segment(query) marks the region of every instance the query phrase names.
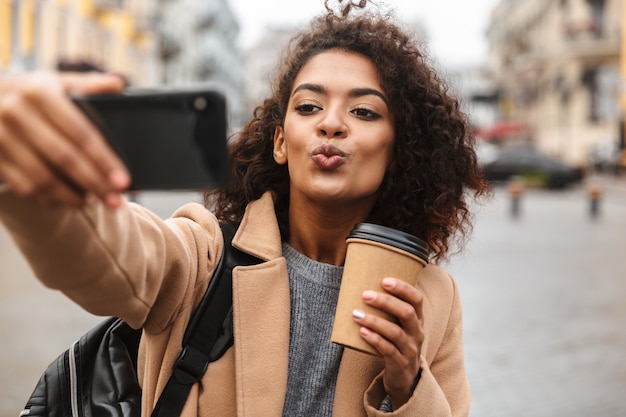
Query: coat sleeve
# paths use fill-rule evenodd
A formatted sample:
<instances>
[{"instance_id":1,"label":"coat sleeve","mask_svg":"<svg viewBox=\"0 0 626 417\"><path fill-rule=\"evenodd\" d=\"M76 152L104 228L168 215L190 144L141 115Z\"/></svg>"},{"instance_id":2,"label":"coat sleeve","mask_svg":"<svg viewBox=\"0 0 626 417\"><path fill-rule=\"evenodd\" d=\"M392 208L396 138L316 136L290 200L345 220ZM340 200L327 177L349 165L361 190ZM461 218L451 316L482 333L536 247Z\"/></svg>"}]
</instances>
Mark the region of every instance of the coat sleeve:
<instances>
[{"instance_id":1,"label":"coat sleeve","mask_svg":"<svg viewBox=\"0 0 626 417\"><path fill-rule=\"evenodd\" d=\"M445 331L433 360L429 363L422 354L421 361L422 366L420 378L413 395L405 405L391 413L385 413L378 410L381 402L385 396L382 373L378 375L365 394L364 399L368 416L405 417L465 417L469 414L470 400L470 389L465 369L464 358L462 318L462 308L457 286L451 277L451 284L450 302L447 310L449 314Z\"/></svg>"},{"instance_id":2,"label":"coat sleeve","mask_svg":"<svg viewBox=\"0 0 626 417\"><path fill-rule=\"evenodd\" d=\"M125 202L120 208L113 210L98 204L80 209L64 207L44 207L18 197L7 190L0 191L0 219L38 278L47 287L59 290L92 314L119 316L134 327L144 327L148 332L159 333L171 323L183 305L194 304L187 298L204 291L193 291L191 287L205 287L221 251L223 243L218 222L212 214L199 204L190 204L179 209L171 219L164 220L139 205Z\"/></svg>"}]
</instances>

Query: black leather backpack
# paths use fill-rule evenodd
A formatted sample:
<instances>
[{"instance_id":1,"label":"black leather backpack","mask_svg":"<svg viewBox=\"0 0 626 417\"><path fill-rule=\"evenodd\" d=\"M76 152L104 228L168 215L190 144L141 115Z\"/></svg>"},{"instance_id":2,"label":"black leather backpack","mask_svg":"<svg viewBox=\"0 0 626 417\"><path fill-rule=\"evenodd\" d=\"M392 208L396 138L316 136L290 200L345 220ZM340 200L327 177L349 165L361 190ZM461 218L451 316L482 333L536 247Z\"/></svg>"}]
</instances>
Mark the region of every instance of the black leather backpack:
<instances>
[{"instance_id":1,"label":"black leather backpack","mask_svg":"<svg viewBox=\"0 0 626 417\"><path fill-rule=\"evenodd\" d=\"M136 371L138 348L142 330L133 329L121 319L112 317L105 320L86 333L67 350L51 363L40 379L20 416L73 417L139 417L141 413L141 390L138 383ZM202 377L211 361L218 360L232 344L232 269L238 265L252 265L262 261L232 247L231 241L238 227L238 223L221 223L225 249L207 290L189 323L183 339L182 350L173 372L152 414L153 417L174 417L180 414L192 385Z\"/></svg>"}]
</instances>

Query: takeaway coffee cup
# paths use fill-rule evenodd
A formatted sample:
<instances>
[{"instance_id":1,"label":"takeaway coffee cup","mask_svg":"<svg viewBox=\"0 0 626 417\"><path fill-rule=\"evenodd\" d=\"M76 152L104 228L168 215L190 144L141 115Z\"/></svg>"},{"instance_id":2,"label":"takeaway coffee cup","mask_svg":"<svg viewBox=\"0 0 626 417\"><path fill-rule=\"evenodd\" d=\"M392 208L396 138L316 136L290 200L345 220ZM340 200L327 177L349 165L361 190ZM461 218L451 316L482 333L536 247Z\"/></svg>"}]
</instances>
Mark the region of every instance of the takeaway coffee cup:
<instances>
[{"instance_id":1,"label":"takeaway coffee cup","mask_svg":"<svg viewBox=\"0 0 626 417\"><path fill-rule=\"evenodd\" d=\"M362 300L362 291L369 290L384 292L381 281L385 277L393 277L415 285L419 274L428 262L429 252L428 244L415 236L390 228L369 223L362 223L355 226L347 238L347 252L331 338L332 342L360 351L377 355L377 351L361 338L359 332L360 326L352 319L352 310L357 309L391 320L395 319L383 312L366 305Z\"/></svg>"}]
</instances>

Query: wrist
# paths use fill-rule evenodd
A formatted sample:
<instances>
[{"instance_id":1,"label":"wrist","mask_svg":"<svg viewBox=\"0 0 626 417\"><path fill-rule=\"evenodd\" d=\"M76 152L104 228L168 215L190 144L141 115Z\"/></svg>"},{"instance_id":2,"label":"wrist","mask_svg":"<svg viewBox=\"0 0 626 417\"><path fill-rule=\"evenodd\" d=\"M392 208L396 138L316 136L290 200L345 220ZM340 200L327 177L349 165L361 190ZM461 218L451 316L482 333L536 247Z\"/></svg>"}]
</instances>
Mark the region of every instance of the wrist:
<instances>
[{"instance_id":1,"label":"wrist","mask_svg":"<svg viewBox=\"0 0 626 417\"><path fill-rule=\"evenodd\" d=\"M387 391L388 396L391 401L392 409L397 410L409 401L413 394L416 388L421 377L422 369L420 366L417 374L411 387L408 391L404 392L400 392L396 391L392 392Z\"/></svg>"}]
</instances>

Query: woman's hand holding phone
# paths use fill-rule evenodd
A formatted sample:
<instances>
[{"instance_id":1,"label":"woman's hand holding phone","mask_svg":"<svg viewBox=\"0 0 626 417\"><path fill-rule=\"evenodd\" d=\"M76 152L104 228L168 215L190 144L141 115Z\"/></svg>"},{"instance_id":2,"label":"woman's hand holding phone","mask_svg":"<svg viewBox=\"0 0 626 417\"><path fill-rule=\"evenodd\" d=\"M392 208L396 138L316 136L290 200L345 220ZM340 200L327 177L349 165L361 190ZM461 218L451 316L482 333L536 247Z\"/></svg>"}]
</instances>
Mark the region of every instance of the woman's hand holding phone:
<instances>
[{"instance_id":1,"label":"woman's hand holding phone","mask_svg":"<svg viewBox=\"0 0 626 417\"><path fill-rule=\"evenodd\" d=\"M0 178L19 196L31 199L43 204L81 206L94 196L110 207L117 207L121 202L121 193L131 184L129 174L121 160L113 151L100 133L80 110L70 100L69 94L94 94L120 92L124 87L124 80L117 76L97 73L85 74L37 72L0 78Z\"/></svg>"}]
</instances>

